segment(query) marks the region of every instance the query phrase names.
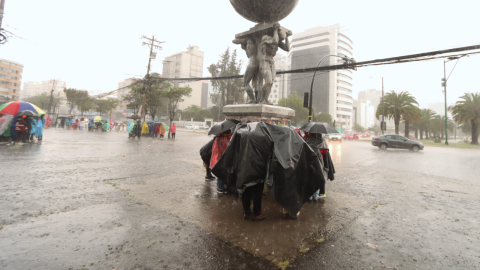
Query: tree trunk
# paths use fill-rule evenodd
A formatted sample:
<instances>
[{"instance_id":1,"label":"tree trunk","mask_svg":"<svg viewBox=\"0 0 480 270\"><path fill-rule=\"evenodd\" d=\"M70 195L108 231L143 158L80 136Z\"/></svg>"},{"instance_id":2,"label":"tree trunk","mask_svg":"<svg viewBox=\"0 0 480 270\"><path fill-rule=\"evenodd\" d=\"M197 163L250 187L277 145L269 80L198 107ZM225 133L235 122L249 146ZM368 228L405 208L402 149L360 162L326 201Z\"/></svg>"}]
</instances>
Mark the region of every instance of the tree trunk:
<instances>
[{"instance_id":1,"label":"tree trunk","mask_svg":"<svg viewBox=\"0 0 480 270\"><path fill-rule=\"evenodd\" d=\"M416 139L420 138L418 136L418 128L415 128L415 135L414 135Z\"/></svg>"},{"instance_id":2,"label":"tree trunk","mask_svg":"<svg viewBox=\"0 0 480 270\"><path fill-rule=\"evenodd\" d=\"M408 138L409 138L409 131L410 133L409 128L409 121L405 121L405 137Z\"/></svg>"},{"instance_id":3,"label":"tree trunk","mask_svg":"<svg viewBox=\"0 0 480 270\"><path fill-rule=\"evenodd\" d=\"M394 118L395 130L395 134L398 135L399 135L399 125L400 117L396 117Z\"/></svg>"},{"instance_id":4,"label":"tree trunk","mask_svg":"<svg viewBox=\"0 0 480 270\"><path fill-rule=\"evenodd\" d=\"M170 116L170 120L168 134L168 139L172 138L171 137L171 127L173 122L173 118L174 117Z\"/></svg>"},{"instance_id":5,"label":"tree trunk","mask_svg":"<svg viewBox=\"0 0 480 270\"><path fill-rule=\"evenodd\" d=\"M478 123L474 123L476 122L472 119L471 121L472 131L472 140L471 144L478 145Z\"/></svg>"},{"instance_id":6,"label":"tree trunk","mask_svg":"<svg viewBox=\"0 0 480 270\"><path fill-rule=\"evenodd\" d=\"M423 139L423 130L421 127L419 131L420 133L420 139Z\"/></svg>"}]
</instances>

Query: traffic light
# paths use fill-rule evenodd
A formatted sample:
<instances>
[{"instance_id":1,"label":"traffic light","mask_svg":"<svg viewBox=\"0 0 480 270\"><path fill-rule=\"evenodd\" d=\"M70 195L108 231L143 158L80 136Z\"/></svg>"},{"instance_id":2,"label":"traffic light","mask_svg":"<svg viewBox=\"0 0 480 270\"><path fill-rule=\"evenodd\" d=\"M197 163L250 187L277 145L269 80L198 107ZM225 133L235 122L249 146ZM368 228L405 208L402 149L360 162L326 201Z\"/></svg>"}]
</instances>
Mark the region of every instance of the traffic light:
<instances>
[{"instance_id":1,"label":"traffic light","mask_svg":"<svg viewBox=\"0 0 480 270\"><path fill-rule=\"evenodd\" d=\"M303 107L305 108L309 108L309 94L308 92L304 92L304 98Z\"/></svg>"}]
</instances>

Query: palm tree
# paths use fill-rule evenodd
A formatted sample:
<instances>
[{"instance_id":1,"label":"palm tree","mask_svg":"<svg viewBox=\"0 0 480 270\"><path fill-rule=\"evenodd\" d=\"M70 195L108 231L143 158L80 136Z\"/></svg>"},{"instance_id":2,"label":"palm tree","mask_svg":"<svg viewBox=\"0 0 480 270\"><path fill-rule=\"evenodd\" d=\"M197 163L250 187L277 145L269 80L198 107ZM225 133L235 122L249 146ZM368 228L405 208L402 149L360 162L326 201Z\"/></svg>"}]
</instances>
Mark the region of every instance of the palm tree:
<instances>
[{"instance_id":1,"label":"palm tree","mask_svg":"<svg viewBox=\"0 0 480 270\"><path fill-rule=\"evenodd\" d=\"M456 102L455 106L453 106L452 111L453 116L454 120L458 123L470 124L472 131L472 144L478 145L478 124L480 120L480 93L466 93L464 96L460 97L462 100Z\"/></svg>"},{"instance_id":2,"label":"palm tree","mask_svg":"<svg viewBox=\"0 0 480 270\"><path fill-rule=\"evenodd\" d=\"M432 119L434 118L435 114L431 109L421 109L420 114L420 120L419 127L420 135L420 139L423 139L423 134L425 131L426 139L428 139L428 135L430 130L431 130Z\"/></svg>"},{"instance_id":3,"label":"palm tree","mask_svg":"<svg viewBox=\"0 0 480 270\"><path fill-rule=\"evenodd\" d=\"M399 128L400 120L402 116L410 115L412 113L417 109L418 103L415 98L405 91L398 93L392 90L383 97L380 104L384 103L382 106L378 106L376 114L377 120L383 112L383 106L385 110L385 118L394 120L395 128L395 134L399 135Z\"/></svg>"},{"instance_id":4,"label":"palm tree","mask_svg":"<svg viewBox=\"0 0 480 270\"><path fill-rule=\"evenodd\" d=\"M405 125L405 129L404 134L405 132L405 137L409 137L410 128L411 124L413 124L412 126L415 130L415 136L417 136L417 130L415 127L414 123L420 120L420 109L417 107L414 106L410 109L405 111L402 116Z\"/></svg>"}]
</instances>

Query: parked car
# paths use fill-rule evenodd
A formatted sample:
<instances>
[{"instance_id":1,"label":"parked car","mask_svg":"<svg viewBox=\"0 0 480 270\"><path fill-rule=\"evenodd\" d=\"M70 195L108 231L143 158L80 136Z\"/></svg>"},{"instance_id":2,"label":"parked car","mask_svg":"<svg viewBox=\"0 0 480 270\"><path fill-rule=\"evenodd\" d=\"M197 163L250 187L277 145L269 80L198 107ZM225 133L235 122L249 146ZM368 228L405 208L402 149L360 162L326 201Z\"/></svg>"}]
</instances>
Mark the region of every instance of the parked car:
<instances>
[{"instance_id":1,"label":"parked car","mask_svg":"<svg viewBox=\"0 0 480 270\"><path fill-rule=\"evenodd\" d=\"M200 128L198 126L191 124L187 125L186 124L185 128L188 129L198 130Z\"/></svg>"},{"instance_id":2,"label":"parked car","mask_svg":"<svg viewBox=\"0 0 480 270\"><path fill-rule=\"evenodd\" d=\"M364 133L366 134L362 134L361 137L363 138L367 138L371 136L369 133Z\"/></svg>"},{"instance_id":3,"label":"parked car","mask_svg":"<svg viewBox=\"0 0 480 270\"><path fill-rule=\"evenodd\" d=\"M410 140L402 136L393 134L389 134L391 135L384 135L377 137L372 138L372 145L378 147L383 150L386 150L387 148L408 149L417 152L424 149L424 145L422 143L415 141Z\"/></svg>"},{"instance_id":4,"label":"parked car","mask_svg":"<svg viewBox=\"0 0 480 270\"><path fill-rule=\"evenodd\" d=\"M209 129L209 126L204 124L201 124L199 127L199 129Z\"/></svg>"},{"instance_id":5,"label":"parked car","mask_svg":"<svg viewBox=\"0 0 480 270\"><path fill-rule=\"evenodd\" d=\"M328 140L331 141L337 141L342 142L342 135L339 133L330 133L332 134L328 134Z\"/></svg>"},{"instance_id":6,"label":"parked car","mask_svg":"<svg viewBox=\"0 0 480 270\"><path fill-rule=\"evenodd\" d=\"M358 134L356 133L347 133L344 138L346 139L344 140L358 140L359 138Z\"/></svg>"}]
</instances>

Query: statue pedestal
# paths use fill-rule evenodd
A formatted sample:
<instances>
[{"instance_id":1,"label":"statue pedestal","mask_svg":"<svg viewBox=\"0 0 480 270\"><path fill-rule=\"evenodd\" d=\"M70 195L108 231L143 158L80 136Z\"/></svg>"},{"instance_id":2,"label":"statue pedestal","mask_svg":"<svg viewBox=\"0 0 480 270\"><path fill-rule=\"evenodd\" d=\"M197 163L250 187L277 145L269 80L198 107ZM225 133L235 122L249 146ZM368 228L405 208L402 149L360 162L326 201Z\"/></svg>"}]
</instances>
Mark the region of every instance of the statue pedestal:
<instances>
[{"instance_id":1,"label":"statue pedestal","mask_svg":"<svg viewBox=\"0 0 480 270\"><path fill-rule=\"evenodd\" d=\"M252 122L258 122L265 121L263 122L286 124L289 120L295 116L295 110L289 108L270 105L260 104L242 104L238 105L228 105L223 108L223 113L226 115L227 119L235 119L245 123L249 121Z\"/></svg>"}]
</instances>

